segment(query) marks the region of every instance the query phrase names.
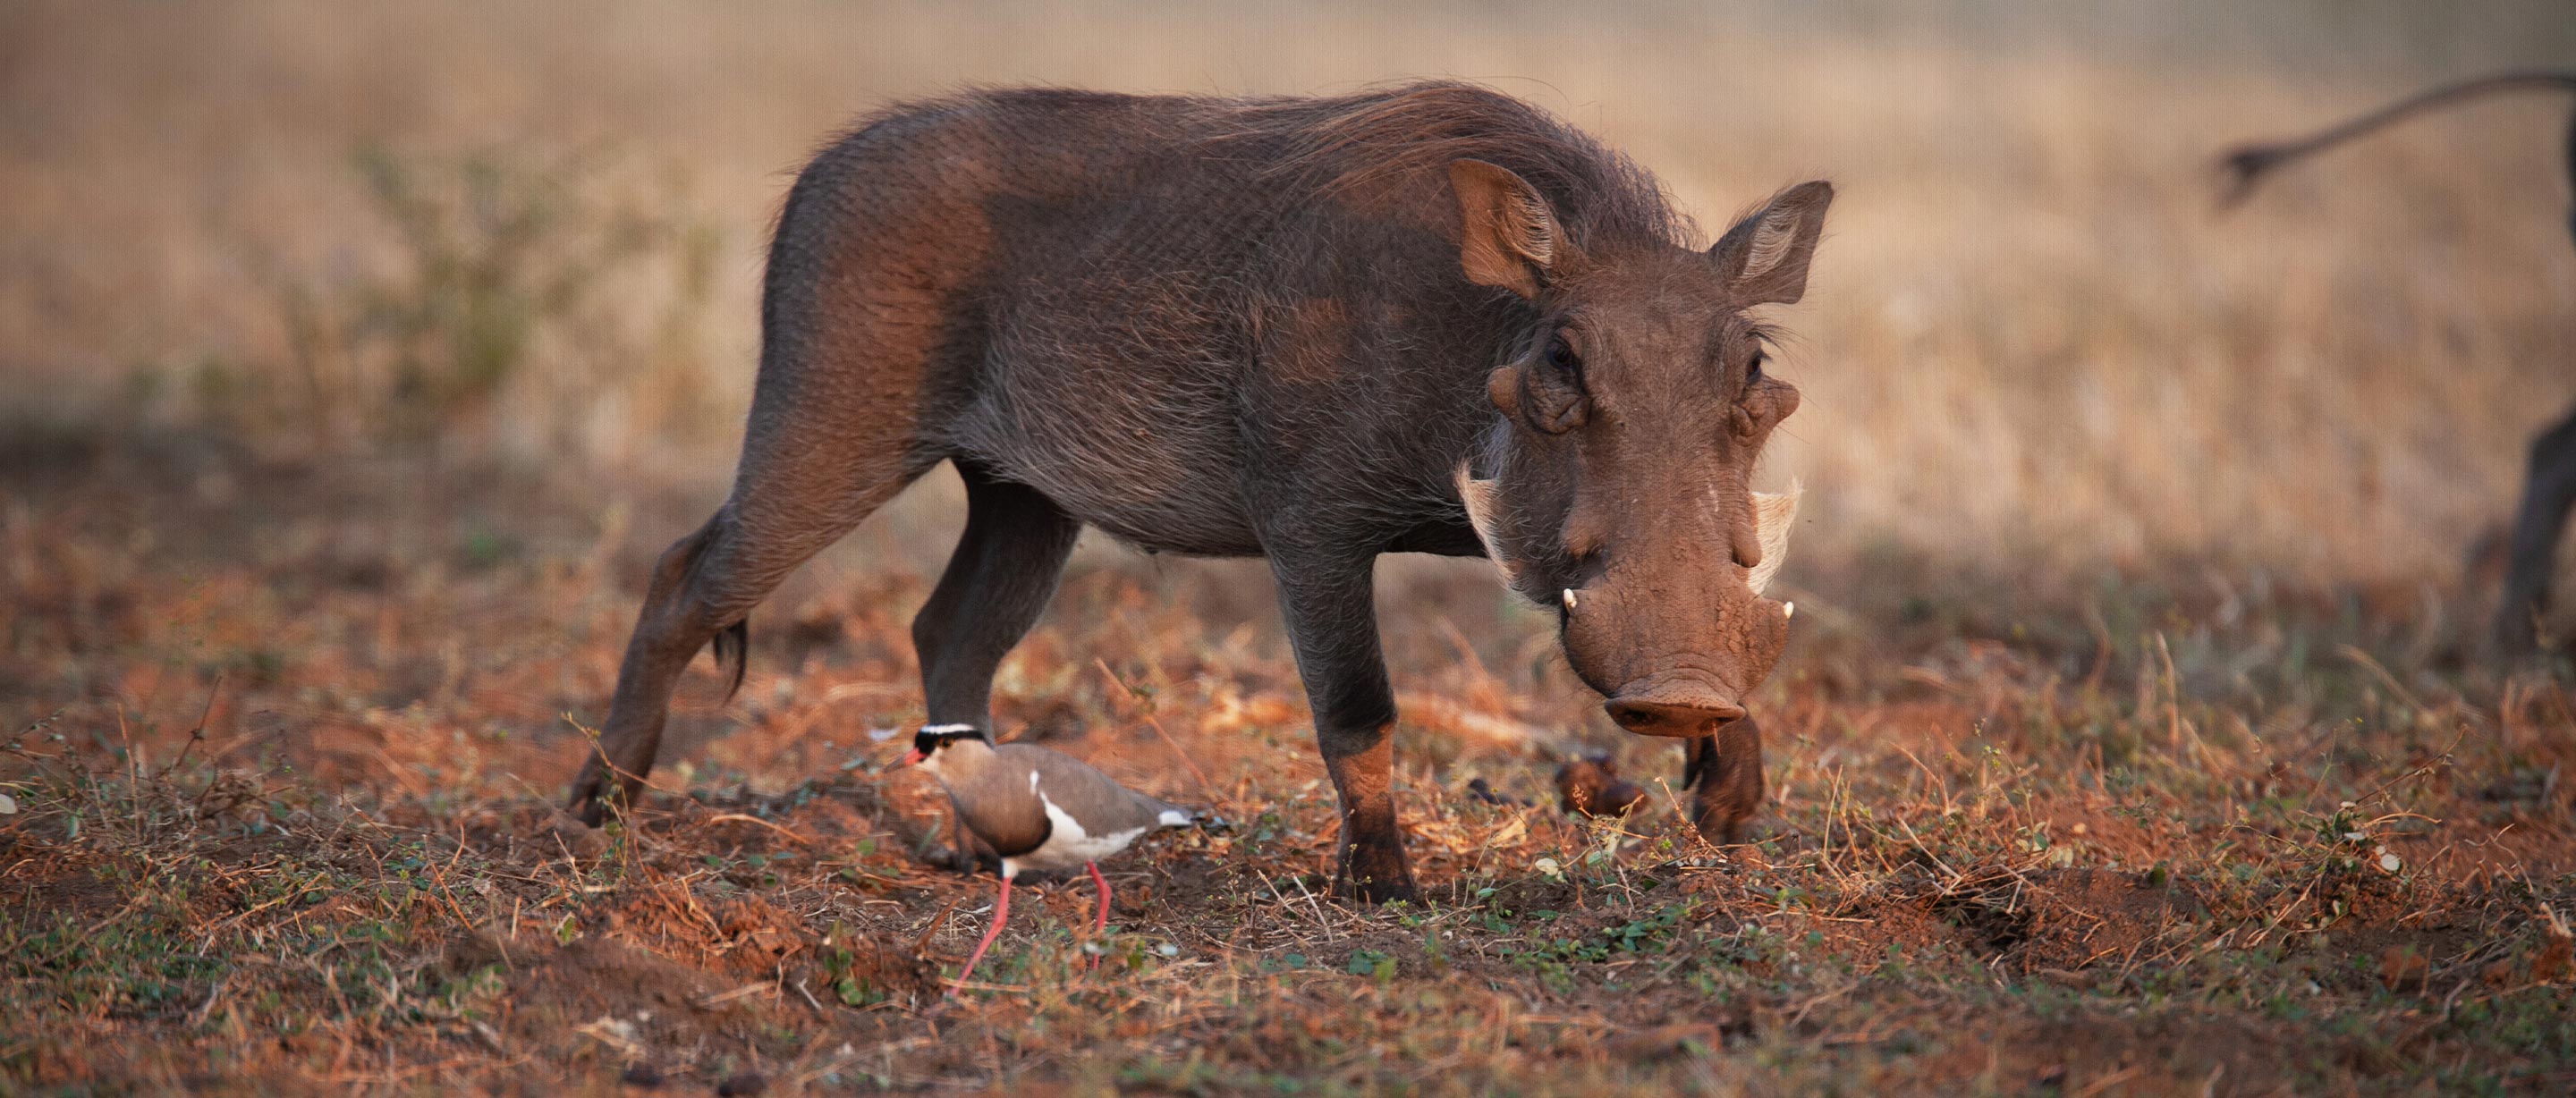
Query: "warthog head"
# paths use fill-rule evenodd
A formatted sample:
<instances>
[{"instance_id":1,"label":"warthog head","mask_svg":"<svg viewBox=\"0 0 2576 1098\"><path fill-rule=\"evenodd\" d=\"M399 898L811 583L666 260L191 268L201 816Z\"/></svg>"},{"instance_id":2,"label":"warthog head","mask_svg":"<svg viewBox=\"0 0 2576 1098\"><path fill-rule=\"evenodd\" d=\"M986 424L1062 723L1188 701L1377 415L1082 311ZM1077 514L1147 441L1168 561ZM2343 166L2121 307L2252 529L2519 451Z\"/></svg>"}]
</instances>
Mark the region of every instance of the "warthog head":
<instances>
[{"instance_id":1,"label":"warthog head","mask_svg":"<svg viewBox=\"0 0 2576 1098\"><path fill-rule=\"evenodd\" d=\"M1746 315L1751 306L1798 301L1833 189L1822 181L1792 187L1737 224L1705 253L1664 243L1584 252L1571 244L1542 195L1521 177L1490 163L1460 159L1449 170L1463 212L1462 265L1470 280L1519 294L1537 315L1512 360L1492 371L1486 389L1502 420L1458 473L1458 486L1476 530L1512 588L1560 611L1562 643L1574 672L1607 698L1607 712L1624 728L1644 734L1693 737L1744 715L1743 697L1768 676L1784 645L1790 607L1761 595L1782 560L1796 497L1751 493L1749 475L1771 432L1800 402L1795 388L1764 373L1764 330Z\"/></svg>"}]
</instances>

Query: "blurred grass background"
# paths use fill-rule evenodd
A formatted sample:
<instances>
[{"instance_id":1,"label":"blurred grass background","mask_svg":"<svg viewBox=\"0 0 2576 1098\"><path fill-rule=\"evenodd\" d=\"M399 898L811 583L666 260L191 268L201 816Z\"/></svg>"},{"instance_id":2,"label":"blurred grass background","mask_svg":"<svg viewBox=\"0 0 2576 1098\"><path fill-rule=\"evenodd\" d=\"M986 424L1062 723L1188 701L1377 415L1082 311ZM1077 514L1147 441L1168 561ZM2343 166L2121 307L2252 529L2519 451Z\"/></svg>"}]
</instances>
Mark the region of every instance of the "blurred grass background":
<instances>
[{"instance_id":1,"label":"blurred grass background","mask_svg":"<svg viewBox=\"0 0 2576 1098\"><path fill-rule=\"evenodd\" d=\"M2491 103L2409 126L2291 173L2242 210L2219 212L2210 158L2232 141L2305 130L2440 78L2576 58L2576 22L2559 2L2103 5L1866 2L1828 4L1114 5L785 3L726 9L673 4L418 5L17 3L0 10L0 389L21 429L211 429L288 460L420 444L556 468L568 484L659 484L711 502L728 474L751 376L759 253L781 193L805 152L860 112L970 84L1049 83L1195 93L1325 93L1421 75L1479 79L1547 106L1639 157L1707 227L1788 182L1822 174L1842 188L1809 302L1781 316L1798 337L1782 370L1808 398L1771 452L1766 479L1804 478L1812 506L1789 577L1813 598L1856 598L1892 560L2007 576L2135 571L2253 583L2424 585L2426 600L2448 599L2464 546L2512 505L2526 438L2576 395L2576 271L2557 144L2567 105L2540 98ZM861 541L935 568L953 494L933 487Z\"/></svg>"}]
</instances>

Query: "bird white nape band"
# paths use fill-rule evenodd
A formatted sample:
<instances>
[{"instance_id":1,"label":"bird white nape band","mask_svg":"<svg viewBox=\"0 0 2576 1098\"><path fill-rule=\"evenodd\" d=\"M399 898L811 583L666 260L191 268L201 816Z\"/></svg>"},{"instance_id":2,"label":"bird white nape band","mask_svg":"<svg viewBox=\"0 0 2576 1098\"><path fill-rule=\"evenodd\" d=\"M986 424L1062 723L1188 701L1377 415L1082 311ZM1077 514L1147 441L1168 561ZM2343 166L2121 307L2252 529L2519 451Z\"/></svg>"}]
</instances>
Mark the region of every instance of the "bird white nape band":
<instances>
[{"instance_id":1,"label":"bird white nape band","mask_svg":"<svg viewBox=\"0 0 2576 1098\"><path fill-rule=\"evenodd\" d=\"M919 731L924 734L937 735L951 735L961 733L977 731L976 726L970 724L952 723L953 724L924 725Z\"/></svg>"}]
</instances>

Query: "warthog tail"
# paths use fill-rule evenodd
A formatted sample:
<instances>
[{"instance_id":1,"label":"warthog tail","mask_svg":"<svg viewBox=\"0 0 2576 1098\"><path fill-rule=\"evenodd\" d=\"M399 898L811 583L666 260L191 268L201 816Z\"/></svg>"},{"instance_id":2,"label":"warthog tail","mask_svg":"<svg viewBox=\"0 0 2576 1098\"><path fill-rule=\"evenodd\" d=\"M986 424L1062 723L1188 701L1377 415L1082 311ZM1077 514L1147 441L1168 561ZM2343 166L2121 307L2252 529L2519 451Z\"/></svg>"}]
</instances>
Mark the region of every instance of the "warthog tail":
<instances>
[{"instance_id":1,"label":"warthog tail","mask_svg":"<svg viewBox=\"0 0 2576 1098\"><path fill-rule=\"evenodd\" d=\"M748 622L746 618L719 631L713 639L713 649L720 673L728 678L723 700L729 703L742 685L747 668Z\"/></svg>"},{"instance_id":2,"label":"warthog tail","mask_svg":"<svg viewBox=\"0 0 2576 1098\"><path fill-rule=\"evenodd\" d=\"M2220 164L2230 179L2221 203L2231 206L2246 197L2260 178L2273 169L2374 131L2422 111L2499 92L2530 90L2576 91L2576 71L2512 71L2435 87L2320 131L2293 140L2240 146L2223 155ZM2570 177L2576 179L2576 148L2571 148Z\"/></svg>"}]
</instances>

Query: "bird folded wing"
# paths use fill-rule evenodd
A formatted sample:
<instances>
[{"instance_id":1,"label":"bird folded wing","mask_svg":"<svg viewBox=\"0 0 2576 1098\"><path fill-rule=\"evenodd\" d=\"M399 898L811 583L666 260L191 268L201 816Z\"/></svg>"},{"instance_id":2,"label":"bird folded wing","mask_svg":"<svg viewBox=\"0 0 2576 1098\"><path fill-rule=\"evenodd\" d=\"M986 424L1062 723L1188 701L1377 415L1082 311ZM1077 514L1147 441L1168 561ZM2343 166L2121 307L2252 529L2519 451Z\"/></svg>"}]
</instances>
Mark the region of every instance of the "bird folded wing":
<instances>
[{"instance_id":1,"label":"bird folded wing","mask_svg":"<svg viewBox=\"0 0 2576 1098\"><path fill-rule=\"evenodd\" d=\"M1064 814L1079 822L1086 834L1103 835L1172 825L1165 820L1165 812L1180 812L1175 807L1148 796L1129 790L1098 770L1070 756L1032 745L1008 744L996 749L1013 769L1033 775L1046 797Z\"/></svg>"}]
</instances>

